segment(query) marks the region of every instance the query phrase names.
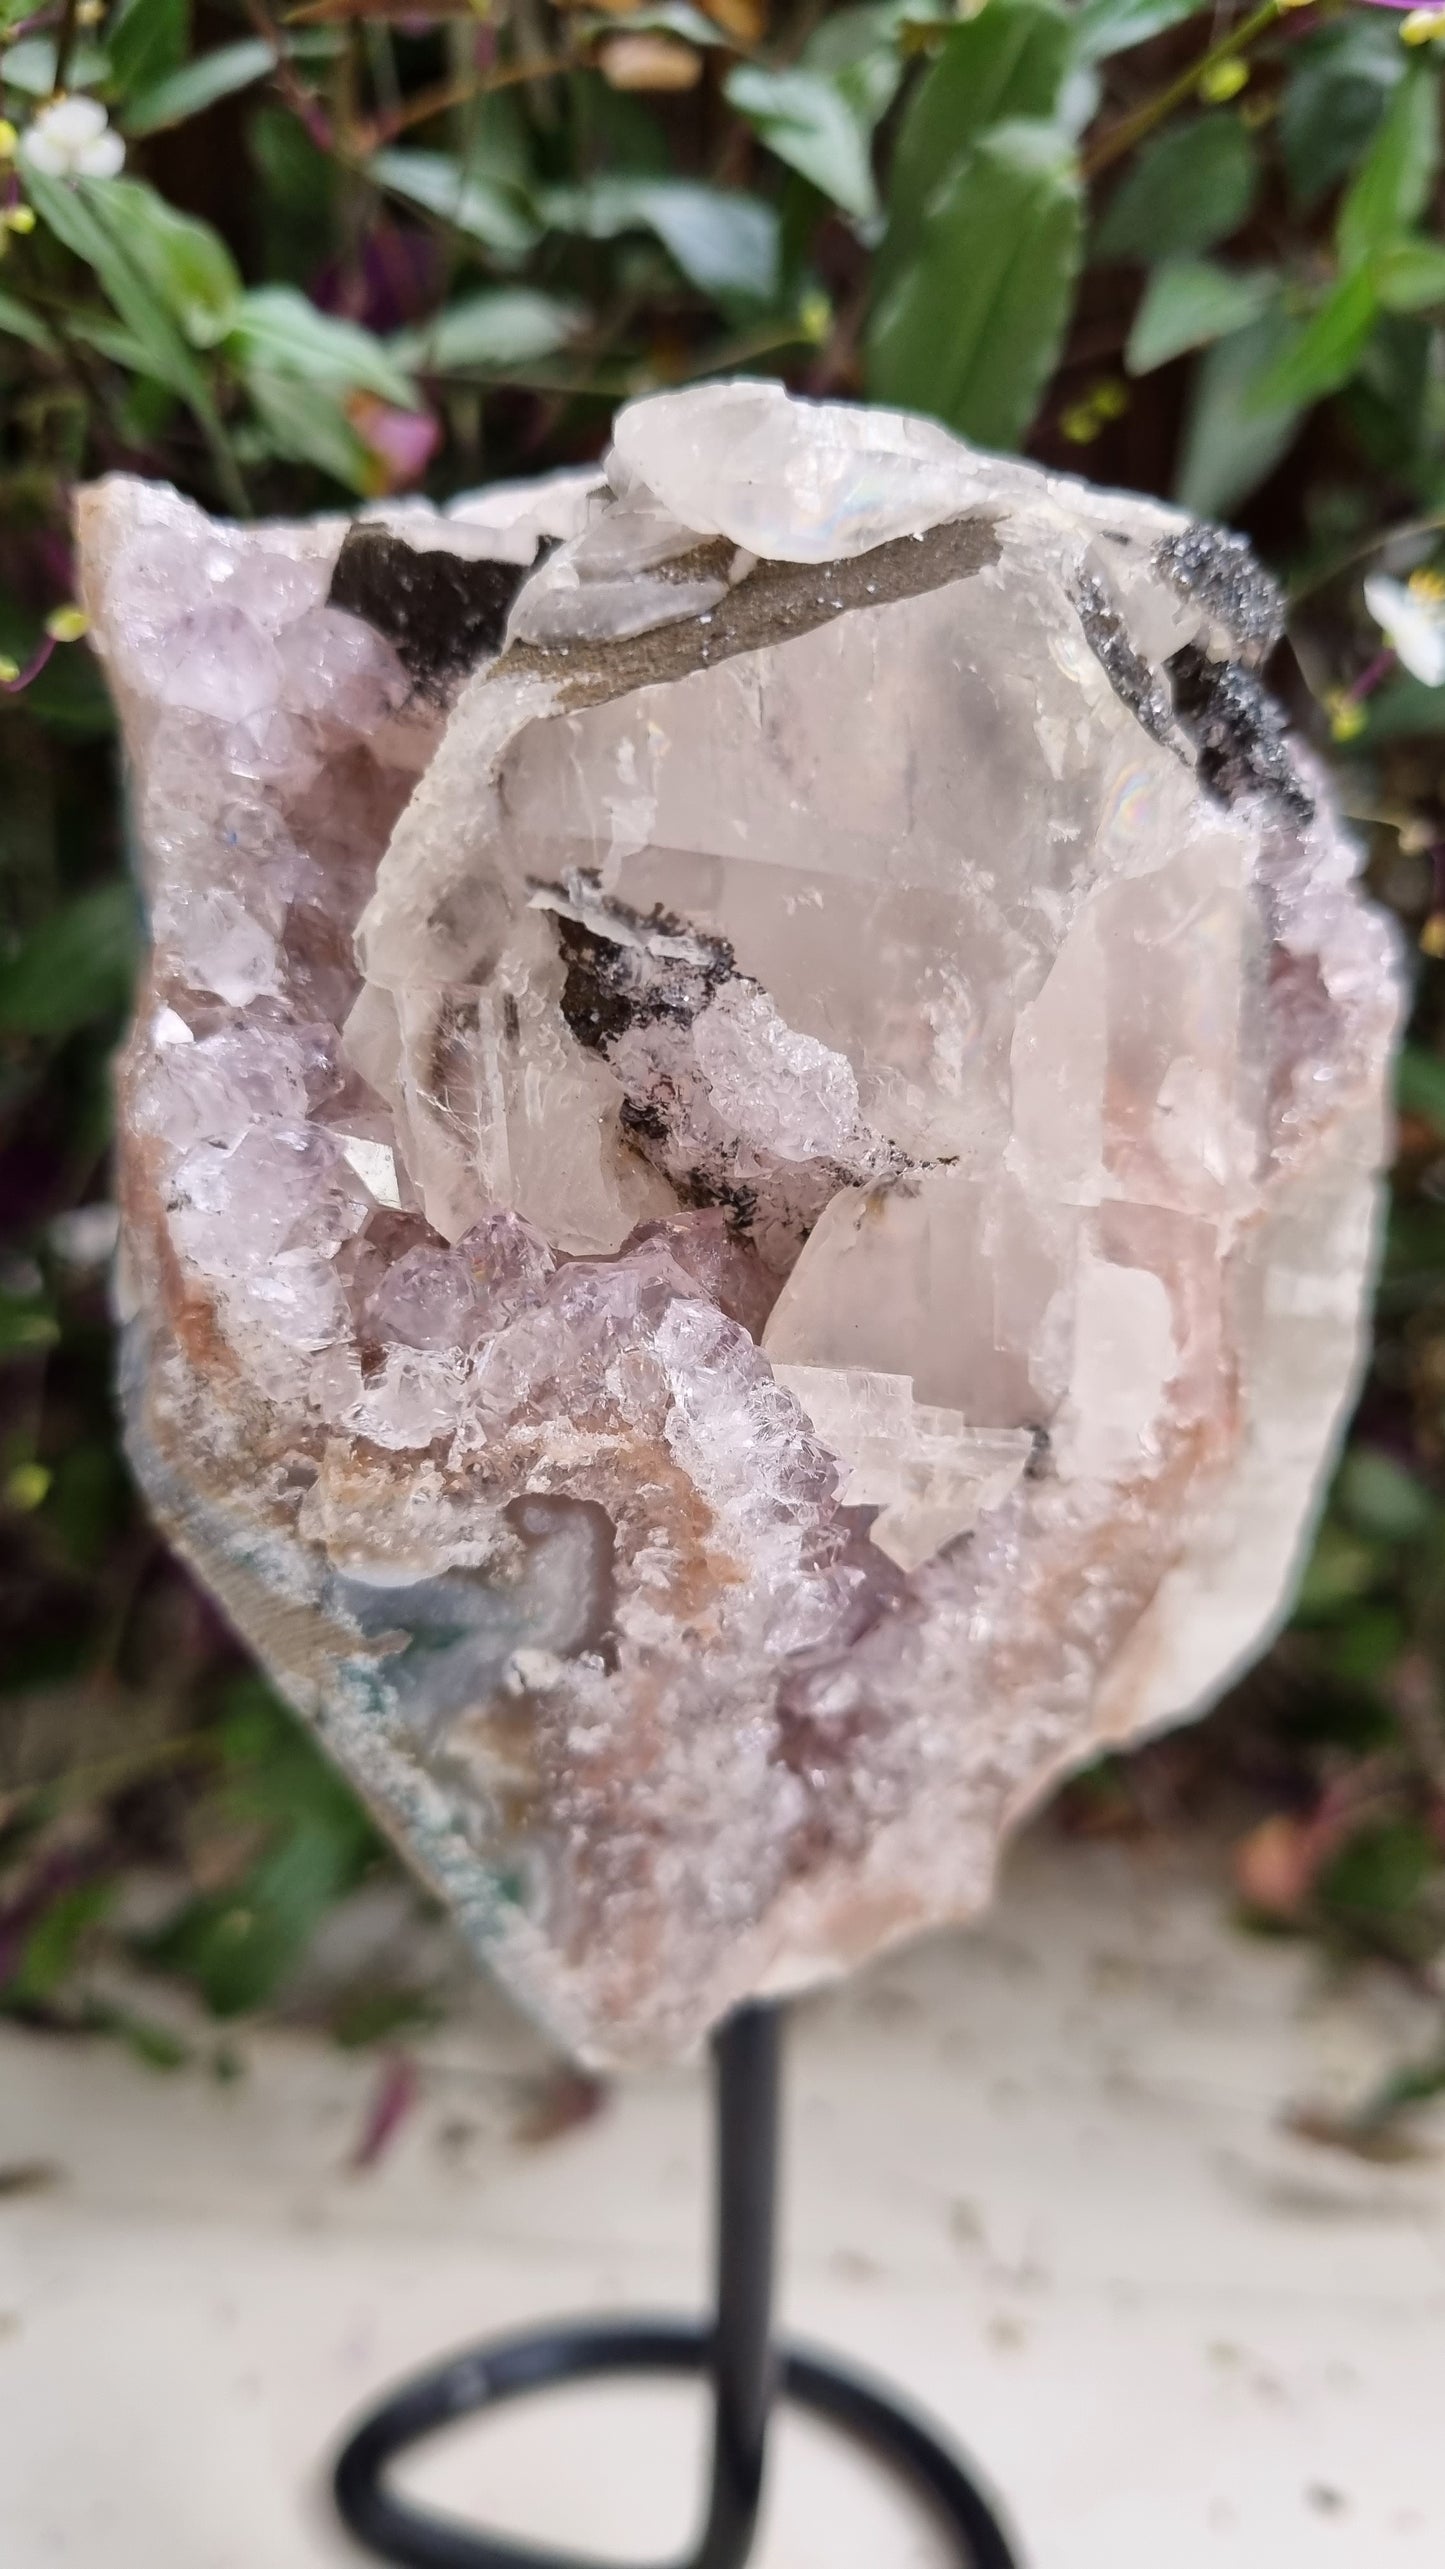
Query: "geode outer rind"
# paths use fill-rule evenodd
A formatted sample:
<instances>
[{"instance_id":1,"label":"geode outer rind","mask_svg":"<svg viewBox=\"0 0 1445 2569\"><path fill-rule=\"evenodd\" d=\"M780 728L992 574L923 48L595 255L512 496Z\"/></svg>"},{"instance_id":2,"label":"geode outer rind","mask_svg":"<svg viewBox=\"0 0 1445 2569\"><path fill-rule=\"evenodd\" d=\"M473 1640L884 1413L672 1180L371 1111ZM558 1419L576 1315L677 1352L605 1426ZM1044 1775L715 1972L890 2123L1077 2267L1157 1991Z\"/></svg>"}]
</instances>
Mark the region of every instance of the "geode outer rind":
<instances>
[{"instance_id":1,"label":"geode outer rind","mask_svg":"<svg viewBox=\"0 0 1445 2569\"><path fill-rule=\"evenodd\" d=\"M621 415L606 472L343 525L219 528L171 492L110 480L81 501L86 593L124 723L153 929L153 966L121 1070L125 1401L131 1454L162 1523L488 1959L567 2044L599 2062L675 2054L742 1997L841 1970L899 1936L979 1908L1005 1834L1061 1770L1208 1701L1279 1620L1359 1364L1399 989L1390 931L1355 888L1356 857L1255 674L1276 630L1272 593L1240 543L1158 506L975 454L927 423L731 385L644 402Z\"/></svg>"}]
</instances>

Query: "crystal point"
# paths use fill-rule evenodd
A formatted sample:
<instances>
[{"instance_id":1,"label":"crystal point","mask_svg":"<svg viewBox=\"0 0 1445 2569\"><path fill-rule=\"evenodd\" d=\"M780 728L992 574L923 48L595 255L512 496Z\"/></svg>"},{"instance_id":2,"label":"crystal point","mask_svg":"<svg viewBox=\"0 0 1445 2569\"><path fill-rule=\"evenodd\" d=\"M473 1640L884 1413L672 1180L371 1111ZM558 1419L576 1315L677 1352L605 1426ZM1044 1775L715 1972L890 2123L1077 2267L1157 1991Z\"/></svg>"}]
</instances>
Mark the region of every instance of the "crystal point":
<instances>
[{"instance_id":1,"label":"crystal point","mask_svg":"<svg viewBox=\"0 0 1445 2569\"><path fill-rule=\"evenodd\" d=\"M86 592L126 731L155 941L122 1073L126 1396L131 1451L162 1523L513 1990L582 2056L614 2062L682 2052L745 1995L802 1984L985 1901L1002 1838L1061 1770L1209 1701L1281 1616L1359 1361L1399 989L1396 956L1318 778L1259 686L1276 603L1242 544L1157 506L971 452L932 424L733 384L662 396L622 412L605 472L306 526L218 527L170 492L112 480L82 500Z\"/></svg>"}]
</instances>

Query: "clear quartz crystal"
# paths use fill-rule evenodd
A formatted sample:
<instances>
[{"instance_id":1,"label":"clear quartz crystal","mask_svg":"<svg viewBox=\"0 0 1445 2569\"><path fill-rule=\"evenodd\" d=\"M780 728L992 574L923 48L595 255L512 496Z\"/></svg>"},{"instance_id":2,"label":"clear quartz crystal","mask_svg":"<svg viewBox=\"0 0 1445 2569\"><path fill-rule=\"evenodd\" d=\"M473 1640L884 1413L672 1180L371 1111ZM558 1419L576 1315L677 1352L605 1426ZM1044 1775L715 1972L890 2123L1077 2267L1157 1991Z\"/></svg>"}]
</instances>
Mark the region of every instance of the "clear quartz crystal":
<instances>
[{"instance_id":1,"label":"clear quartz crystal","mask_svg":"<svg viewBox=\"0 0 1445 2569\"><path fill-rule=\"evenodd\" d=\"M170 492L117 479L83 497L85 587L125 727L154 935L153 967L121 1073L126 1400L132 1455L163 1523L401 1843L517 1993L584 2057L620 2061L681 2052L738 1999L812 1980L985 1901L1002 1838L1060 1771L1210 1700L1284 1609L1359 1360L1399 987L1394 952L1315 774L1259 686L1275 601L1241 543L1162 508L973 453L929 423L732 384L659 397L622 413L605 472L300 527L221 528Z\"/></svg>"}]
</instances>

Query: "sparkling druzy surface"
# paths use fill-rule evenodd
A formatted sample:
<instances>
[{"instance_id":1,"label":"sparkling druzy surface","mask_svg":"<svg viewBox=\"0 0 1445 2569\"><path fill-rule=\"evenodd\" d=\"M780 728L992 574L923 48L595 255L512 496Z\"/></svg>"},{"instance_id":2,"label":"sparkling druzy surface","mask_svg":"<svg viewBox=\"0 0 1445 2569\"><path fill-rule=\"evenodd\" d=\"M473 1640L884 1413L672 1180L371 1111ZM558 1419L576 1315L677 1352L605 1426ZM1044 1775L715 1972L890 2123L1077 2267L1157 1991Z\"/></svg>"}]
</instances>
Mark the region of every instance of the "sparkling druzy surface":
<instances>
[{"instance_id":1,"label":"sparkling druzy surface","mask_svg":"<svg viewBox=\"0 0 1445 2569\"><path fill-rule=\"evenodd\" d=\"M1388 930L1354 887L1355 856L1254 674L1275 633L1274 598L1241 544L1156 507L974 454L926 423L734 385L660 397L622 413L606 469L343 525L217 527L169 491L112 480L83 499L86 582L129 748L155 955L122 1071L126 1394L131 1452L162 1522L490 1960L567 2043L603 2061L677 2052L745 1993L800 1983L983 1902L1004 1834L1061 1769L1208 1700L1280 1615L1357 1367L1398 983Z\"/></svg>"}]
</instances>

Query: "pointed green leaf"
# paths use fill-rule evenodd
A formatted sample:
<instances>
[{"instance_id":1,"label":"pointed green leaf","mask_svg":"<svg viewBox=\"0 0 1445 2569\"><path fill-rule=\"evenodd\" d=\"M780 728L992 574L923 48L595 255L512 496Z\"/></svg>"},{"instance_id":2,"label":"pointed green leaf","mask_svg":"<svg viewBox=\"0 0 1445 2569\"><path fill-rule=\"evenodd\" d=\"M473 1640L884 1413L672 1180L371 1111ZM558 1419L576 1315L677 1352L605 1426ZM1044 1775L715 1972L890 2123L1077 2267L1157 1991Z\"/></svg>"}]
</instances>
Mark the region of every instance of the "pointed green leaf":
<instances>
[{"instance_id":1,"label":"pointed green leaf","mask_svg":"<svg viewBox=\"0 0 1445 2569\"><path fill-rule=\"evenodd\" d=\"M1400 313L1423 311L1445 305L1445 247L1424 239L1396 241L1373 263L1371 271L1381 304L1389 311Z\"/></svg>"},{"instance_id":2,"label":"pointed green leaf","mask_svg":"<svg viewBox=\"0 0 1445 2569\"><path fill-rule=\"evenodd\" d=\"M1439 112L1437 80L1433 71L1417 63L1400 82L1367 156L1341 205L1336 235L1340 259L1347 270L1354 270L1385 249L1418 220L1428 202L1439 158Z\"/></svg>"},{"instance_id":3,"label":"pointed green leaf","mask_svg":"<svg viewBox=\"0 0 1445 2569\"><path fill-rule=\"evenodd\" d=\"M147 371L190 403L200 416L215 418L206 380L184 340L172 310L134 254L135 246L127 237L115 199L106 193L124 184L118 180L69 183L55 180L27 167L26 186L37 213L55 237L92 267L117 312L145 355Z\"/></svg>"},{"instance_id":4,"label":"pointed green leaf","mask_svg":"<svg viewBox=\"0 0 1445 2569\"><path fill-rule=\"evenodd\" d=\"M179 213L153 189L137 179L119 178L84 183L91 204L194 344L209 345L224 327L241 291L241 280L231 254L219 234L201 220Z\"/></svg>"},{"instance_id":5,"label":"pointed green leaf","mask_svg":"<svg viewBox=\"0 0 1445 2569\"><path fill-rule=\"evenodd\" d=\"M1228 238L1242 224L1252 205L1259 179L1254 143L1236 114L1218 112L1169 128L1140 153L1105 211L1094 238L1091 255L1098 260L1137 259L1152 264L1162 259L1199 253Z\"/></svg>"},{"instance_id":6,"label":"pointed green leaf","mask_svg":"<svg viewBox=\"0 0 1445 2569\"><path fill-rule=\"evenodd\" d=\"M877 195L872 173L869 128L855 106L832 78L800 68L776 70L744 63L731 72L724 87L728 101L743 116L774 155L803 176L846 212L865 222L877 213Z\"/></svg>"},{"instance_id":7,"label":"pointed green leaf","mask_svg":"<svg viewBox=\"0 0 1445 2569\"><path fill-rule=\"evenodd\" d=\"M441 152L389 149L373 155L366 168L374 183L418 206L446 224L506 256L519 257L532 250L540 230L516 188L494 182L469 170L461 161Z\"/></svg>"},{"instance_id":8,"label":"pointed green leaf","mask_svg":"<svg viewBox=\"0 0 1445 2569\"><path fill-rule=\"evenodd\" d=\"M136 90L127 101L121 120L127 135L137 137L172 128L269 75L277 59L274 48L257 37L215 49L186 64L165 77Z\"/></svg>"},{"instance_id":9,"label":"pointed green leaf","mask_svg":"<svg viewBox=\"0 0 1445 2569\"><path fill-rule=\"evenodd\" d=\"M1055 126L1017 119L988 131L927 211L916 255L878 304L869 338L867 379L870 398L931 413L982 445L1011 448L1026 434L1067 327L1080 251L1081 190L1072 154Z\"/></svg>"},{"instance_id":10,"label":"pointed green leaf","mask_svg":"<svg viewBox=\"0 0 1445 2569\"><path fill-rule=\"evenodd\" d=\"M48 99L54 87L57 52L54 38L42 36L24 37L6 49L3 68L5 84L29 96ZM67 79L72 91L104 87L110 79L109 55L94 43L83 41L71 49Z\"/></svg>"},{"instance_id":11,"label":"pointed green leaf","mask_svg":"<svg viewBox=\"0 0 1445 2569\"><path fill-rule=\"evenodd\" d=\"M1277 310L1213 346L1197 366L1174 494L1185 509L1204 517L1225 517L1271 473L1291 446L1302 414L1299 405L1262 406L1257 389L1297 333Z\"/></svg>"},{"instance_id":12,"label":"pointed green leaf","mask_svg":"<svg viewBox=\"0 0 1445 2569\"><path fill-rule=\"evenodd\" d=\"M979 137L993 125L1009 119L1051 119L1070 54L1070 22L1054 0L991 0L980 14L954 29L913 93L898 134L888 189L888 230L879 259L874 294L880 299L915 255L927 210Z\"/></svg>"},{"instance_id":13,"label":"pointed green leaf","mask_svg":"<svg viewBox=\"0 0 1445 2569\"><path fill-rule=\"evenodd\" d=\"M391 356L410 373L447 374L515 368L557 353L575 334L585 318L578 308L530 288L516 288L477 293L441 311L432 321L394 337L389 344Z\"/></svg>"},{"instance_id":14,"label":"pointed green leaf","mask_svg":"<svg viewBox=\"0 0 1445 2569\"><path fill-rule=\"evenodd\" d=\"M1363 11L1310 34L1294 48L1280 120L1280 137L1292 196L1298 205L1308 209L1361 163L1409 60L1399 41L1398 26L1384 13Z\"/></svg>"},{"instance_id":15,"label":"pointed green leaf","mask_svg":"<svg viewBox=\"0 0 1445 2569\"><path fill-rule=\"evenodd\" d=\"M112 79L121 97L127 97L137 89L157 82L177 70L185 58L189 40L189 0L122 0L119 8L112 10L107 28L107 43Z\"/></svg>"},{"instance_id":16,"label":"pointed green leaf","mask_svg":"<svg viewBox=\"0 0 1445 2569\"><path fill-rule=\"evenodd\" d=\"M653 231L687 280L712 298L767 303L775 298L778 280L779 228L776 211L759 198L690 181L607 174L577 187L544 190L536 202L548 227L594 239L609 239L637 227Z\"/></svg>"},{"instance_id":17,"label":"pointed green leaf","mask_svg":"<svg viewBox=\"0 0 1445 2569\"><path fill-rule=\"evenodd\" d=\"M1180 260L1163 263L1152 271L1132 326L1125 354L1126 370L1143 376L1190 349L1209 344L1245 326L1262 315L1278 290L1278 277L1272 270L1235 271L1205 260Z\"/></svg>"},{"instance_id":18,"label":"pointed green leaf","mask_svg":"<svg viewBox=\"0 0 1445 2569\"><path fill-rule=\"evenodd\" d=\"M1207 0L1084 0L1071 17L1079 58L1086 62L1099 62L1143 43L1202 12Z\"/></svg>"},{"instance_id":19,"label":"pointed green leaf","mask_svg":"<svg viewBox=\"0 0 1445 2569\"><path fill-rule=\"evenodd\" d=\"M0 964L0 1032L62 1038L89 1023L118 1015L128 998L139 947L139 925L135 900L128 884L112 884L78 896L46 918L17 952Z\"/></svg>"},{"instance_id":20,"label":"pointed green leaf","mask_svg":"<svg viewBox=\"0 0 1445 2569\"><path fill-rule=\"evenodd\" d=\"M403 366L375 335L356 324L323 313L296 289L280 285L252 290L241 297L230 318L224 347L249 372L256 368L269 375L292 374L334 391L366 390L404 407L415 402L415 389Z\"/></svg>"},{"instance_id":21,"label":"pointed green leaf","mask_svg":"<svg viewBox=\"0 0 1445 2569\"><path fill-rule=\"evenodd\" d=\"M51 331L40 317L14 296L0 291L0 333L18 338L46 353L53 353L56 345Z\"/></svg>"},{"instance_id":22,"label":"pointed green leaf","mask_svg":"<svg viewBox=\"0 0 1445 2569\"><path fill-rule=\"evenodd\" d=\"M312 465L357 494L371 495L375 486L376 464L348 417L335 390L288 372L274 373L256 365L246 369L246 385L273 449L281 456Z\"/></svg>"},{"instance_id":23,"label":"pointed green leaf","mask_svg":"<svg viewBox=\"0 0 1445 2569\"><path fill-rule=\"evenodd\" d=\"M1306 406L1339 389L1350 378L1376 320L1379 304L1372 276L1363 269L1344 278L1259 383L1254 396L1255 405L1263 410Z\"/></svg>"},{"instance_id":24,"label":"pointed green leaf","mask_svg":"<svg viewBox=\"0 0 1445 2569\"><path fill-rule=\"evenodd\" d=\"M857 0L857 4L832 10L815 27L799 57L802 67L833 79L867 128L873 129L891 105L901 85L905 68L898 38L908 10L908 0Z\"/></svg>"}]
</instances>

